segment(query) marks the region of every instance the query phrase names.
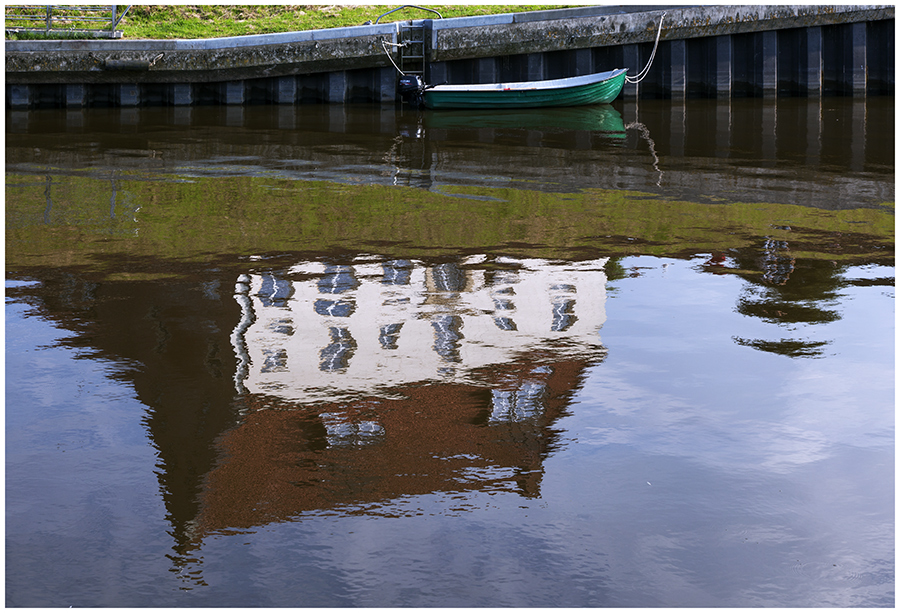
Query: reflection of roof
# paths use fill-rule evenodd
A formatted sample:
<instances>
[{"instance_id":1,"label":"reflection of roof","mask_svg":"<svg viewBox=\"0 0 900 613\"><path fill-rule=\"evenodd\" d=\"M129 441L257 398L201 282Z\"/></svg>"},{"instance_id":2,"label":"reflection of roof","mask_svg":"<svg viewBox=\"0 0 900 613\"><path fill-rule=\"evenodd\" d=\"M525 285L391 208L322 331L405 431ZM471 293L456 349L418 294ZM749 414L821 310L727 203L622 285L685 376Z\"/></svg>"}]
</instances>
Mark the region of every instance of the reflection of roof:
<instances>
[{"instance_id":1,"label":"reflection of roof","mask_svg":"<svg viewBox=\"0 0 900 613\"><path fill-rule=\"evenodd\" d=\"M304 410L276 397L245 395L246 414L239 426L225 433L217 442L221 460L206 477L194 538L219 531L244 529L312 511L390 515L399 511L390 504L404 497L443 492L459 494L472 490L514 492L527 497L539 496L543 457L552 449L555 435L550 426L559 416L579 382L586 361L574 360L549 363L548 353L474 373L492 388L455 383L409 386L395 391L395 399L367 398L347 403L328 403Z\"/></svg>"},{"instance_id":2,"label":"reflection of roof","mask_svg":"<svg viewBox=\"0 0 900 613\"><path fill-rule=\"evenodd\" d=\"M489 262L474 257L461 263L446 263L428 267L408 260L375 261L358 259L347 265L331 265L313 262L300 263L281 274L241 275L235 295L244 316L231 337L240 363L236 382L240 391L275 396L297 402L321 402L366 395L422 381L476 383L472 372L487 365L507 363L517 355L552 346L554 360L594 355L600 346L599 330L605 320L605 259L579 263L554 264L543 260L496 259Z\"/></svg>"}]
</instances>

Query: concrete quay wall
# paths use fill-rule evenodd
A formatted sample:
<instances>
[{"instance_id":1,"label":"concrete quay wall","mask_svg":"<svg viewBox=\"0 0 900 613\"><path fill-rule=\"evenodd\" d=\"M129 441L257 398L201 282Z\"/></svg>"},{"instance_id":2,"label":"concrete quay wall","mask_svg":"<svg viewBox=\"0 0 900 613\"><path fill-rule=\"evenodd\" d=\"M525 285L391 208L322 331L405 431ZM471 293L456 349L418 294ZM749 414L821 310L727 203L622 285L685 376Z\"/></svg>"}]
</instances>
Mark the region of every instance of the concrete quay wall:
<instances>
[{"instance_id":1,"label":"concrete quay wall","mask_svg":"<svg viewBox=\"0 0 900 613\"><path fill-rule=\"evenodd\" d=\"M591 7L479 17L416 20L426 31L426 81L433 83L474 83L534 80L572 76L623 66L634 76L648 63L662 19L658 52L643 82L625 87L624 98L652 98L853 95L894 94L894 6L781 6ZM196 40L6 41L6 108L190 105L209 104L395 102L397 72L384 50L401 39L399 22L302 32Z\"/></svg>"}]
</instances>

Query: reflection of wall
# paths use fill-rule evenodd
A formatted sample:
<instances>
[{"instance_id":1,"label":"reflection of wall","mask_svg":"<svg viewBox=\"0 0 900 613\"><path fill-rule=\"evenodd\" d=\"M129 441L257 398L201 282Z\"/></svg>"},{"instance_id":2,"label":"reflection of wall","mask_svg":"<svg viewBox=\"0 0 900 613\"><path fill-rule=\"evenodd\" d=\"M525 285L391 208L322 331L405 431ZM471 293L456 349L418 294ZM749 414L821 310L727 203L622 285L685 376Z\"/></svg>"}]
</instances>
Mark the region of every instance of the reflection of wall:
<instances>
[{"instance_id":1,"label":"reflection of wall","mask_svg":"<svg viewBox=\"0 0 900 613\"><path fill-rule=\"evenodd\" d=\"M509 492L528 497L539 497L543 458L555 448L556 432L551 428L579 384L587 360L554 360L551 352L536 351L533 358L483 369L477 376L489 387L452 383L408 386L394 389L396 399L366 398L344 403L325 403L302 409L276 398L254 394L244 397L247 414L238 426L224 434L217 443L220 461L206 477L194 537L199 538L216 531L250 528L270 522L289 519L305 512L328 512L391 515L398 512L392 505L404 497L449 492L462 506L470 491ZM603 357L599 351L592 361Z\"/></svg>"},{"instance_id":2,"label":"reflection of wall","mask_svg":"<svg viewBox=\"0 0 900 613\"><path fill-rule=\"evenodd\" d=\"M237 379L238 389L303 402L320 402L426 380L474 382L473 371L494 364L502 364L537 348L553 345L556 359L588 355L600 347L599 330L605 320L605 259L580 263L554 264L546 261L497 258L485 263L483 255L459 263L449 262L427 267L408 260L379 261L359 259L349 264L300 263L282 274L241 275L235 292L244 314L232 337L241 366Z\"/></svg>"},{"instance_id":3,"label":"reflection of wall","mask_svg":"<svg viewBox=\"0 0 900 613\"><path fill-rule=\"evenodd\" d=\"M596 121L584 119L579 108L539 110L516 126L480 127L481 115L449 125L446 113L417 115L402 110L335 105L246 107L235 123L224 108L68 111L64 114L12 111L6 134L6 172L55 177L71 172L107 180L117 172L163 177L257 177L393 185L401 182L451 194L458 185L568 192L594 188L658 192L661 185L669 198L699 201L774 202L835 210L877 205L894 200L894 109L892 97L802 99L779 96L771 100L691 100L689 104L673 104L668 100L616 104L628 128L625 140L600 132ZM108 201L109 191L97 195L98 204ZM549 127L548 120L564 123Z\"/></svg>"}]
</instances>

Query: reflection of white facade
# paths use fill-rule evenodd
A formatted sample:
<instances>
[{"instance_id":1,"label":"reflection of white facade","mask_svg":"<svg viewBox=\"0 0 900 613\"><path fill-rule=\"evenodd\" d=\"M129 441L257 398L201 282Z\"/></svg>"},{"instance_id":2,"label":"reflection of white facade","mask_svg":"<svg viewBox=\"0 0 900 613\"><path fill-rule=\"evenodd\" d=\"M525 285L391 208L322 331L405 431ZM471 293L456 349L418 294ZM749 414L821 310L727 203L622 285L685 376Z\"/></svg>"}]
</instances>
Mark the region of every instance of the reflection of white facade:
<instances>
[{"instance_id":1,"label":"reflection of white facade","mask_svg":"<svg viewBox=\"0 0 900 613\"><path fill-rule=\"evenodd\" d=\"M331 265L321 262L303 262L282 273L242 275L235 288L244 316L231 337L240 363L236 379L239 389L300 402L336 401L351 395L385 394L384 390L421 381L476 382L472 370L510 362L518 356L541 350L553 359L595 355L602 348L598 332L605 320L605 259L577 263L476 256L465 260L426 267L416 261L358 258L350 265ZM527 391L518 398L496 398L495 406L509 406L511 411L528 411Z\"/></svg>"}]
</instances>

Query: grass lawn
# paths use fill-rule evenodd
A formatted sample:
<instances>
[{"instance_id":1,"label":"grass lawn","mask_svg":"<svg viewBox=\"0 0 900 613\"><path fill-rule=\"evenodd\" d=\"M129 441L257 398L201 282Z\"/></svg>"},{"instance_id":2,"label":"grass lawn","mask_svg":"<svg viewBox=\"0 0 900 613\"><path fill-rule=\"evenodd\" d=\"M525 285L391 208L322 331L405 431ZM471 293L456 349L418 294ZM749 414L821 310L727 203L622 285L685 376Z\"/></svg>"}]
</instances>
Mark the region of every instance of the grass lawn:
<instances>
[{"instance_id":1,"label":"grass lawn","mask_svg":"<svg viewBox=\"0 0 900 613\"><path fill-rule=\"evenodd\" d=\"M193 39L308 30L352 26L373 22L382 14L403 5L340 5L133 5L119 25L125 39ZM508 13L563 8L570 5L427 5L445 18ZM425 18L438 18L433 12L415 8L406 8L386 16L378 23ZM44 38L43 34L8 34L6 38ZM62 38L64 35L51 35L50 38Z\"/></svg>"}]
</instances>

